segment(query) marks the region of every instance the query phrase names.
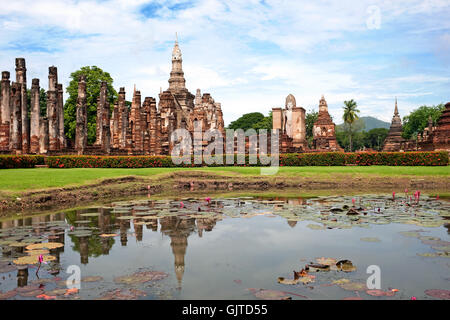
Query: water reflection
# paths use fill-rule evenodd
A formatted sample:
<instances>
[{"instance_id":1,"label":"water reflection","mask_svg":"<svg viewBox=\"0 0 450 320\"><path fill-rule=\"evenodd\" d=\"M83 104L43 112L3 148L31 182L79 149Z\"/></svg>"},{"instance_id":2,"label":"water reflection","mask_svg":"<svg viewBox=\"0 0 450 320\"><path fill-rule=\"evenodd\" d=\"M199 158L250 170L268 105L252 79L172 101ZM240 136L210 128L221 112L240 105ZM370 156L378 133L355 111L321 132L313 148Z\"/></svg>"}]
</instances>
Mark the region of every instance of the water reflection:
<instances>
[{"instance_id":1,"label":"water reflection","mask_svg":"<svg viewBox=\"0 0 450 320\"><path fill-rule=\"evenodd\" d=\"M306 199L300 197L287 199L279 197L267 199L240 198L220 199L209 201L194 199L164 200L143 200L113 203L107 207L74 210L47 215L30 217L0 222L0 239L2 248L0 264L10 263L14 259L28 255L26 246L9 246L13 243L22 242L30 243L49 242L60 243L64 246L50 250L50 255L56 258L44 267L44 271L53 276L62 275L64 253L73 256L84 266L95 264L95 258L113 255L117 264L117 269L121 269L121 257L117 249L123 247L135 250L137 246L146 244L149 238L155 243L153 232L169 238L170 254L173 258L173 271L179 292L183 289L183 279L187 273L186 266L186 258L189 249L188 244L194 239L198 245L199 241L208 242L206 233L217 229L219 224L223 225L222 219L235 218L242 222L244 218L260 216L281 218L285 229L274 229L274 234L281 239L290 236L295 244L300 233L304 233L305 221L307 228L320 230L331 229L337 230L381 224L397 223L412 224L426 228L444 226L450 235L450 224L446 223L448 218L448 203L425 198L422 203L409 203L402 199L396 202L381 196L371 196L354 202L351 197ZM29 276L34 276L36 268L27 265L20 265L15 269L18 288L28 286ZM258 244L256 253L263 253L268 249L263 240ZM284 251L282 247L278 248L274 244L265 256L277 255L276 250ZM321 233L320 242L337 245L332 238L328 239ZM261 231L267 234L270 223ZM231 222L226 222L228 226L237 227ZM356 241L356 237L351 243L354 248ZM272 238L272 243L279 238ZM257 264L253 267L264 267ZM311 221L318 224L311 225Z\"/></svg>"}]
</instances>

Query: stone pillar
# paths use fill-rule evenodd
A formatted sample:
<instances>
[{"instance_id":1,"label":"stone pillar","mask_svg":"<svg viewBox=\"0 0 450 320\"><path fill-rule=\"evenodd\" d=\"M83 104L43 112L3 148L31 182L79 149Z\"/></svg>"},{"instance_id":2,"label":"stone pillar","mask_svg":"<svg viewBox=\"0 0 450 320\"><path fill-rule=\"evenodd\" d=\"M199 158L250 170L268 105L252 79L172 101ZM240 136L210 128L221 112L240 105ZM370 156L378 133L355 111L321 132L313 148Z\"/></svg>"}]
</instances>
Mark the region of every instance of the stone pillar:
<instances>
[{"instance_id":1,"label":"stone pillar","mask_svg":"<svg viewBox=\"0 0 450 320\"><path fill-rule=\"evenodd\" d=\"M59 145L60 149L66 148L67 144L65 135L64 130L64 112L63 91L63 85L58 83L57 88L57 112L58 118L59 138Z\"/></svg>"},{"instance_id":2,"label":"stone pillar","mask_svg":"<svg viewBox=\"0 0 450 320\"><path fill-rule=\"evenodd\" d=\"M7 70L2 72L1 87L0 114L0 151L5 151L9 150L10 144L10 123L11 119L10 100L10 74Z\"/></svg>"},{"instance_id":3,"label":"stone pillar","mask_svg":"<svg viewBox=\"0 0 450 320\"><path fill-rule=\"evenodd\" d=\"M119 102L115 102L111 120L110 124L112 140L112 147L116 149L119 148L119 129L120 117L118 103Z\"/></svg>"},{"instance_id":4,"label":"stone pillar","mask_svg":"<svg viewBox=\"0 0 450 320\"><path fill-rule=\"evenodd\" d=\"M293 107L292 110L292 130L293 146L297 148L301 148L305 149L306 145L306 138L305 109L301 107Z\"/></svg>"},{"instance_id":5,"label":"stone pillar","mask_svg":"<svg viewBox=\"0 0 450 320\"><path fill-rule=\"evenodd\" d=\"M126 139L128 123L128 107L126 106L125 99L125 88L121 87L119 91L118 97L119 119L119 148L125 148L126 146Z\"/></svg>"},{"instance_id":6,"label":"stone pillar","mask_svg":"<svg viewBox=\"0 0 450 320\"><path fill-rule=\"evenodd\" d=\"M16 82L21 85L21 90L20 94L21 98L21 137L20 137L22 145L22 153L25 154L29 152L30 142L30 129L28 113L27 102L26 76L26 72L25 59L23 58L16 58L15 63L16 67L15 72L16 70Z\"/></svg>"},{"instance_id":7,"label":"stone pillar","mask_svg":"<svg viewBox=\"0 0 450 320\"><path fill-rule=\"evenodd\" d=\"M40 145L39 139L40 133L40 100L39 102L40 92L39 79L32 79L31 96L31 111L30 134L30 153L36 154L39 153Z\"/></svg>"},{"instance_id":8,"label":"stone pillar","mask_svg":"<svg viewBox=\"0 0 450 320\"><path fill-rule=\"evenodd\" d=\"M49 122L47 117L43 117L40 119L39 126L39 153L41 154L45 154L48 152L49 146L49 134L48 136L49 128Z\"/></svg>"},{"instance_id":9,"label":"stone pillar","mask_svg":"<svg viewBox=\"0 0 450 320\"><path fill-rule=\"evenodd\" d=\"M77 105L76 122L76 127L75 148L79 155L83 154L85 149L87 145L87 117L86 94L86 79L84 75L82 75L79 80L78 87Z\"/></svg>"},{"instance_id":10,"label":"stone pillar","mask_svg":"<svg viewBox=\"0 0 450 320\"><path fill-rule=\"evenodd\" d=\"M57 68L52 65L49 69L49 77L48 75L49 82L49 89L47 93L47 116L49 124L49 151L55 151L59 150L59 118L57 112Z\"/></svg>"},{"instance_id":11,"label":"stone pillar","mask_svg":"<svg viewBox=\"0 0 450 320\"><path fill-rule=\"evenodd\" d=\"M10 150L15 153L22 153L22 138L21 140L22 132L22 128L21 124L22 120L21 113L22 109L21 108L21 91L22 85L19 83L13 82L11 86L11 114L10 135L11 133L10 140Z\"/></svg>"},{"instance_id":12,"label":"stone pillar","mask_svg":"<svg viewBox=\"0 0 450 320\"><path fill-rule=\"evenodd\" d=\"M134 150L139 152L143 152L143 133L141 119L141 96L140 91L134 91L131 109L130 120L129 119L132 134L132 138Z\"/></svg>"},{"instance_id":13,"label":"stone pillar","mask_svg":"<svg viewBox=\"0 0 450 320\"><path fill-rule=\"evenodd\" d=\"M107 83L104 81L101 82L100 93L97 102L97 111L96 132L96 139L95 144L100 145L102 145L102 142L103 132L102 132L104 124L103 121L103 113L104 113L107 96Z\"/></svg>"},{"instance_id":14,"label":"stone pillar","mask_svg":"<svg viewBox=\"0 0 450 320\"><path fill-rule=\"evenodd\" d=\"M151 155L155 155L159 154L158 151L158 144L161 137L160 136L160 131L158 128L158 124L160 123L158 120L160 117L157 111L156 104L156 100L153 98L149 98L152 99L148 102L150 103L149 110L149 152Z\"/></svg>"},{"instance_id":15,"label":"stone pillar","mask_svg":"<svg viewBox=\"0 0 450 320\"><path fill-rule=\"evenodd\" d=\"M279 133L281 134L283 133L282 130L282 117L283 119L282 113L282 109L280 108L272 108L273 127L273 129L279 129Z\"/></svg>"}]
</instances>

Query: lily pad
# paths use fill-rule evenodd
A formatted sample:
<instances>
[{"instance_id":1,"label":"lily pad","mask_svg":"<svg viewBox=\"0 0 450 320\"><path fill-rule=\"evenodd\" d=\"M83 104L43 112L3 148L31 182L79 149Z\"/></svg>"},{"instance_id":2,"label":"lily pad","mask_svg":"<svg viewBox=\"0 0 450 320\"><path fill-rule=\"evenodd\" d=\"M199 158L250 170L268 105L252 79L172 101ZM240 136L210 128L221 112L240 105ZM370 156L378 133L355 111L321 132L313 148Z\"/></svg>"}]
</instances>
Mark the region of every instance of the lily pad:
<instances>
[{"instance_id":1,"label":"lily pad","mask_svg":"<svg viewBox=\"0 0 450 320\"><path fill-rule=\"evenodd\" d=\"M366 237L364 238L360 238L361 241L370 242L381 242L381 240L379 238L375 237Z\"/></svg>"},{"instance_id":2,"label":"lily pad","mask_svg":"<svg viewBox=\"0 0 450 320\"><path fill-rule=\"evenodd\" d=\"M385 291L377 289L369 289L371 290L366 290L366 292L368 295L375 296L394 296L395 294L395 292L391 291Z\"/></svg>"},{"instance_id":3,"label":"lily pad","mask_svg":"<svg viewBox=\"0 0 450 320\"><path fill-rule=\"evenodd\" d=\"M62 247L64 246L64 244L55 242L48 242L46 243L41 243L33 244L26 246L27 251L28 250L41 249L48 249L50 250Z\"/></svg>"},{"instance_id":4,"label":"lily pad","mask_svg":"<svg viewBox=\"0 0 450 320\"><path fill-rule=\"evenodd\" d=\"M273 290L260 289L256 289L250 288L249 291L253 293L255 297L260 299L267 300L290 300L293 298L285 293L285 292Z\"/></svg>"},{"instance_id":5,"label":"lily pad","mask_svg":"<svg viewBox=\"0 0 450 320\"><path fill-rule=\"evenodd\" d=\"M367 288L366 283L352 282L347 282L349 283L345 283L338 285L342 288L346 290L353 291L363 291L367 290Z\"/></svg>"},{"instance_id":6,"label":"lily pad","mask_svg":"<svg viewBox=\"0 0 450 320\"><path fill-rule=\"evenodd\" d=\"M102 281L103 279L103 277L99 276L87 276L89 277L85 277L80 280L83 282L95 282Z\"/></svg>"},{"instance_id":7,"label":"lily pad","mask_svg":"<svg viewBox=\"0 0 450 320\"><path fill-rule=\"evenodd\" d=\"M13 290L3 293L0 291L0 300L3 300L11 298L17 295L17 291L16 290Z\"/></svg>"},{"instance_id":8,"label":"lily pad","mask_svg":"<svg viewBox=\"0 0 450 320\"><path fill-rule=\"evenodd\" d=\"M30 256L26 256L20 257L17 259L13 260L14 263L18 265L34 264L38 264L39 262L38 256L37 255L34 255ZM46 255L44 256L43 257L43 262L48 262L56 260L56 257L50 255Z\"/></svg>"},{"instance_id":9,"label":"lily pad","mask_svg":"<svg viewBox=\"0 0 450 320\"><path fill-rule=\"evenodd\" d=\"M450 292L449 290L439 289L429 289L424 292L427 294L427 295L435 298L446 300L450 300Z\"/></svg>"},{"instance_id":10,"label":"lily pad","mask_svg":"<svg viewBox=\"0 0 450 320\"><path fill-rule=\"evenodd\" d=\"M158 271L143 271L141 272L137 272L133 274L125 276L121 276L114 278L114 282L124 284L135 284L144 283L150 281L156 281L161 280L167 277L168 275L167 273Z\"/></svg>"},{"instance_id":11,"label":"lily pad","mask_svg":"<svg viewBox=\"0 0 450 320\"><path fill-rule=\"evenodd\" d=\"M103 294L98 300L134 300L141 296L146 296L146 293L143 291L131 288L129 289L118 289L109 291Z\"/></svg>"}]
</instances>

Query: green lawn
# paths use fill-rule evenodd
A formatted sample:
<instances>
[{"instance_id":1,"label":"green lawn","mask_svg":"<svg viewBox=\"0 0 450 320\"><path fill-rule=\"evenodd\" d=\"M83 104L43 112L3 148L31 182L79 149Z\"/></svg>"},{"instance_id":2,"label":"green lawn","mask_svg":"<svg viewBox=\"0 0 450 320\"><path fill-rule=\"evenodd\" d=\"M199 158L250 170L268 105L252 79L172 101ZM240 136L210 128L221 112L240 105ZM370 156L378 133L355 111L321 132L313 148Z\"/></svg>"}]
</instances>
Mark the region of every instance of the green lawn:
<instances>
[{"instance_id":1,"label":"green lawn","mask_svg":"<svg viewBox=\"0 0 450 320\"><path fill-rule=\"evenodd\" d=\"M48 168L28 169L0 169L0 191L9 192L14 192L84 184L93 182L100 179L134 175L135 176L153 176L159 174L182 170L194 170L211 171L221 175L230 174L252 175L259 176L261 170L256 167L208 167L203 168L186 169L182 168L155 168L133 169L90 169L86 168L68 169L52 169ZM360 167L356 166L346 167L339 167L280 167L277 175L284 176L317 176L323 178L331 178L350 174L358 176L397 176L404 175L430 177L437 176L444 177L450 175L450 167L398 167L378 166Z\"/></svg>"}]
</instances>

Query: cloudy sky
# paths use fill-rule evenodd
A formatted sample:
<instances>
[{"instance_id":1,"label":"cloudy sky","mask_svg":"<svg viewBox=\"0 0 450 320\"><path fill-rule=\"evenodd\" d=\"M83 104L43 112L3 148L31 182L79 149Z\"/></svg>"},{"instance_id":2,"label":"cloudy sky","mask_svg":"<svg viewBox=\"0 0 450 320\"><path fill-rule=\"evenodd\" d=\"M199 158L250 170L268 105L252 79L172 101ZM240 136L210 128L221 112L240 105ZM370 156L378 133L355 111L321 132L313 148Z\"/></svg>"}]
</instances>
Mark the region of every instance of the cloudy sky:
<instances>
[{"instance_id":1,"label":"cloudy sky","mask_svg":"<svg viewBox=\"0 0 450 320\"><path fill-rule=\"evenodd\" d=\"M362 116L372 115L389 122L392 116L395 98L397 96L401 117L422 104L435 104L450 101L450 6L449 0L335 1L294 1L272 0L230 1L206 0L191 1L107 0L87 1L77 0L0 0L0 69L10 71L13 75L15 57L26 57L29 87L33 78L40 78L42 87L47 87L48 66L54 65L58 67L60 82L68 86L70 73L85 65L95 65L110 73L114 80L114 87L125 86L130 100L134 83L144 96L157 97L160 87L167 90L175 32L178 32L187 87L194 94L197 87L210 94L222 105L226 124L245 113L258 111L267 114L271 108L284 106L285 97L291 92L296 98L297 104L308 110L317 109L321 94L325 96L331 113L337 123L341 122L343 100L356 99Z\"/></svg>"}]
</instances>

